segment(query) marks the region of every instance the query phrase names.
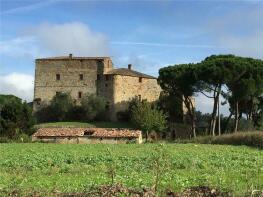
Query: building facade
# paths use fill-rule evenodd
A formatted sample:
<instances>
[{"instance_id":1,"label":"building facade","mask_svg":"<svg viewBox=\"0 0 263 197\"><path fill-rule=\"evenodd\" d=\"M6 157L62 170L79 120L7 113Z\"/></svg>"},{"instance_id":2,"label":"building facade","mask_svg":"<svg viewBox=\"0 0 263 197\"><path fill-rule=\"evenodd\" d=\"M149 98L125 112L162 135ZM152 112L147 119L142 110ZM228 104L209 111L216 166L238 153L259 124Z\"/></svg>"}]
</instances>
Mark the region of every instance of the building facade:
<instances>
[{"instance_id":1,"label":"building facade","mask_svg":"<svg viewBox=\"0 0 263 197\"><path fill-rule=\"evenodd\" d=\"M142 134L140 130L123 129L107 128L39 128L32 136L32 141L48 142L52 143L75 144L120 144L135 143L142 144Z\"/></svg>"},{"instance_id":2,"label":"building facade","mask_svg":"<svg viewBox=\"0 0 263 197\"><path fill-rule=\"evenodd\" d=\"M156 101L159 97L161 90L156 78L133 70L132 65L128 65L128 68L114 68L110 57L73 57L71 53L69 56L63 57L44 58L36 59L34 95L34 102L33 107L35 111L41 108L44 104L48 104L55 95L59 92L69 93L78 104L85 93L94 94L104 97L107 101L107 109L109 112L109 118L113 121L117 121L116 112L127 109L129 101L136 96L141 99L147 99L148 102Z\"/></svg>"}]
</instances>

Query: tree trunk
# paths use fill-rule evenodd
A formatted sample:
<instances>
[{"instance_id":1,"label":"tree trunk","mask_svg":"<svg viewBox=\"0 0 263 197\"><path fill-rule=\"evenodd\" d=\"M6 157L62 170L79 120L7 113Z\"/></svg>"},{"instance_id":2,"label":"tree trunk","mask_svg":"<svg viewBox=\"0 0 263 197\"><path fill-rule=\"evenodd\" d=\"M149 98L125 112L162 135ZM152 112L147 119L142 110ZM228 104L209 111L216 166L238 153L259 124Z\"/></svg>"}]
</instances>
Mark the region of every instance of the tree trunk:
<instances>
[{"instance_id":1,"label":"tree trunk","mask_svg":"<svg viewBox=\"0 0 263 197\"><path fill-rule=\"evenodd\" d=\"M189 115L191 120L190 119L191 123L191 131L194 137L196 136L195 131L195 120L194 115L195 117L195 112L194 107L191 101L191 98L187 97L185 97L184 100L185 107L187 108L188 112Z\"/></svg>"},{"instance_id":2,"label":"tree trunk","mask_svg":"<svg viewBox=\"0 0 263 197\"><path fill-rule=\"evenodd\" d=\"M239 110L239 104L237 100L236 104L235 117L235 125L234 132L237 132L238 130L239 116L238 118Z\"/></svg>"},{"instance_id":3,"label":"tree trunk","mask_svg":"<svg viewBox=\"0 0 263 197\"><path fill-rule=\"evenodd\" d=\"M226 120L226 124L223 130L225 134L227 131L227 129L230 121L233 114L232 111L228 117L227 122Z\"/></svg>"},{"instance_id":4,"label":"tree trunk","mask_svg":"<svg viewBox=\"0 0 263 197\"><path fill-rule=\"evenodd\" d=\"M221 92L220 94L221 90L219 90L218 104L218 134L220 137L221 133L221 123L220 110L220 96Z\"/></svg>"},{"instance_id":5,"label":"tree trunk","mask_svg":"<svg viewBox=\"0 0 263 197\"><path fill-rule=\"evenodd\" d=\"M216 121L218 102L219 94L220 94L218 90L219 87L216 87L214 91L214 104L213 109L212 116L210 124L210 132L211 132L214 137L215 135Z\"/></svg>"},{"instance_id":6,"label":"tree trunk","mask_svg":"<svg viewBox=\"0 0 263 197\"><path fill-rule=\"evenodd\" d=\"M214 107L212 115L212 121L211 125L212 123L212 127L211 130L212 128L211 132L214 137L215 135L215 131L216 125L217 119L216 121L217 117L216 119L217 114L217 110L218 104L219 93L217 93L216 97L214 99Z\"/></svg>"},{"instance_id":7,"label":"tree trunk","mask_svg":"<svg viewBox=\"0 0 263 197\"><path fill-rule=\"evenodd\" d=\"M196 138L196 128L195 121L192 121L192 130L194 138ZM193 117L193 119L194 119L194 118Z\"/></svg>"}]
</instances>

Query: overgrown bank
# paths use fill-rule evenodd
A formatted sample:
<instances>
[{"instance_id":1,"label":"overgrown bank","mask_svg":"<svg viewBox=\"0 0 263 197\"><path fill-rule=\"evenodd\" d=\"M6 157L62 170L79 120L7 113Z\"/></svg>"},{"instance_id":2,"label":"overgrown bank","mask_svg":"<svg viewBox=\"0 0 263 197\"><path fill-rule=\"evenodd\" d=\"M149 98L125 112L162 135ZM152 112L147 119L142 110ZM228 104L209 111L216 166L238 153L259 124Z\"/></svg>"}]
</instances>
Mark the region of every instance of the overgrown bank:
<instances>
[{"instance_id":1,"label":"overgrown bank","mask_svg":"<svg viewBox=\"0 0 263 197\"><path fill-rule=\"evenodd\" d=\"M251 131L247 132L239 132L230 134L226 134L219 136L214 136L216 137L210 136L208 136L198 137L194 139L188 140L176 140L176 142L185 143L190 143L209 144L215 144L234 145L245 145L255 147L263 148L263 132L261 131L256 131L252 132Z\"/></svg>"}]
</instances>

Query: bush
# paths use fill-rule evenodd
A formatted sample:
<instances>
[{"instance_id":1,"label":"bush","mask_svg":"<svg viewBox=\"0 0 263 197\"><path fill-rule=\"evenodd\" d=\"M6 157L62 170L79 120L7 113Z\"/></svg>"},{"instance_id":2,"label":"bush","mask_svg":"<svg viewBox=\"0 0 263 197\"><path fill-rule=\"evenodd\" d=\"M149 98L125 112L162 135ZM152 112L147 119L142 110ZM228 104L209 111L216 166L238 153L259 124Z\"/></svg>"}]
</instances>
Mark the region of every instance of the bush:
<instances>
[{"instance_id":1,"label":"bush","mask_svg":"<svg viewBox=\"0 0 263 197\"><path fill-rule=\"evenodd\" d=\"M137 97L139 96L136 96L132 98L130 102L129 100L129 105L127 110L123 111L121 111L117 112L116 117L117 115L117 120L121 122L127 122L131 121L131 117L132 111L133 108L138 106L140 103L141 102L139 98Z\"/></svg>"},{"instance_id":2,"label":"bush","mask_svg":"<svg viewBox=\"0 0 263 197\"><path fill-rule=\"evenodd\" d=\"M0 120L0 136L4 136L6 137L13 138L17 135L23 133L30 134L28 135L32 134L32 130L34 123L35 125L35 120L33 116L32 115L32 108L25 102L21 102L23 101L19 98L11 95L0 95L0 115L1 113Z\"/></svg>"},{"instance_id":3,"label":"bush","mask_svg":"<svg viewBox=\"0 0 263 197\"><path fill-rule=\"evenodd\" d=\"M95 119L96 118L100 119L102 117L101 113L102 114L105 112L106 108L106 100L102 97L97 96L94 94L85 94L81 101L81 105L84 111L85 117L84 115L85 119L90 121Z\"/></svg>"},{"instance_id":4,"label":"bush","mask_svg":"<svg viewBox=\"0 0 263 197\"><path fill-rule=\"evenodd\" d=\"M126 122L130 121L130 114L128 110L124 111L118 111L116 115L117 116L117 120L121 122Z\"/></svg>"},{"instance_id":5,"label":"bush","mask_svg":"<svg viewBox=\"0 0 263 197\"><path fill-rule=\"evenodd\" d=\"M73 100L70 95L71 94L65 93L57 93L53 98L50 103L50 110L51 114L48 114L53 116L54 121L64 121L68 120L68 117L70 112L74 106L74 104Z\"/></svg>"},{"instance_id":6,"label":"bush","mask_svg":"<svg viewBox=\"0 0 263 197\"><path fill-rule=\"evenodd\" d=\"M155 106L151 106L151 104L145 101L143 101L134 106L132 110L131 117L132 122L137 128L142 130L146 135L146 142L148 137L148 132L154 131L159 132L163 132L164 130L167 126L166 116L162 111L157 109Z\"/></svg>"},{"instance_id":7,"label":"bush","mask_svg":"<svg viewBox=\"0 0 263 197\"><path fill-rule=\"evenodd\" d=\"M188 140L183 141L183 143L191 143L210 144L218 144L237 145L245 145L250 146L263 148L263 132L261 131L249 131L247 132L239 132L230 134L226 134L219 136L214 137L210 136L198 137L196 139Z\"/></svg>"},{"instance_id":8,"label":"bush","mask_svg":"<svg viewBox=\"0 0 263 197\"><path fill-rule=\"evenodd\" d=\"M224 144L239 145L243 145L259 147L263 148L263 132L257 131L255 132L239 132L232 134L227 134L213 138L211 143L214 144Z\"/></svg>"}]
</instances>

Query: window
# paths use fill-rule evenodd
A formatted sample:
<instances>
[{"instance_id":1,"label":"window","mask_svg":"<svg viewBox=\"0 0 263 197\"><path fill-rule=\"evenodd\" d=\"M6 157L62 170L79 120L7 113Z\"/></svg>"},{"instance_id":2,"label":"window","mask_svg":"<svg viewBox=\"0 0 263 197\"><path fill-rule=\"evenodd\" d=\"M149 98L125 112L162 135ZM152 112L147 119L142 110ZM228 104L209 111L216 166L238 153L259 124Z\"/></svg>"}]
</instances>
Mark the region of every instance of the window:
<instances>
[{"instance_id":1,"label":"window","mask_svg":"<svg viewBox=\"0 0 263 197\"><path fill-rule=\"evenodd\" d=\"M141 95L138 95L138 98L140 102L141 100Z\"/></svg>"},{"instance_id":2,"label":"window","mask_svg":"<svg viewBox=\"0 0 263 197\"><path fill-rule=\"evenodd\" d=\"M108 87L108 85L109 84L105 83L105 87Z\"/></svg>"},{"instance_id":3,"label":"window","mask_svg":"<svg viewBox=\"0 0 263 197\"><path fill-rule=\"evenodd\" d=\"M110 102L107 102L105 108L107 110L111 109L110 108Z\"/></svg>"},{"instance_id":4,"label":"window","mask_svg":"<svg viewBox=\"0 0 263 197\"><path fill-rule=\"evenodd\" d=\"M57 81L60 80L60 74L56 74L56 79Z\"/></svg>"},{"instance_id":5,"label":"window","mask_svg":"<svg viewBox=\"0 0 263 197\"><path fill-rule=\"evenodd\" d=\"M142 83L142 77L139 77L139 83Z\"/></svg>"},{"instance_id":6,"label":"window","mask_svg":"<svg viewBox=\"0 0 263 197\"><path fill-rule=\"evenodd\" d=\"M37 98L34 100L37 105L40 105L41 103L41 98Z\"/></svg>"},{"instance_id":7,"label":"window","mask_svg":"<svg viewBox=\"0 0 263 197\"><path fill-rule=\"evenodd\" d=\"M83 74L79 74L79 80L83 80L84 76L83 78Z\"/></svg>"},{"instance_id":8,"label":"window","mask_svg":"<svg viewBox=\"0 0 263 197\"><path fill-rule=\"evenodd\" d=\"M78 92L78 97L79 99L82 98L82 92Z\"/></svg>"},{"instance_id":9,"label":"window","mask_svg":"<svg viewBox=\"0 0 263 197\"><path fill-rule=\"evenodd\" d=\"M99 74L97 76L97 80L101 80L99 79L101 78Z\"/></svg>"},{"instance_id":10,"label":"window","mask_svg":"<svg viewBox=\"0 0 263 197\"><path fill-rule=\"evenodd\" d=\"M84 131L84 136L90 136L95 132L93 131L88 130Z\"/></svg>"},{"instance_id":11,"label":"window","mask_svg":"<svg viewBox=\"0 0 263 197\"><path fill-rule=\"evenodd\" d=\"M110 78L110 76L109 75L105 75L105 79L107 82Z\"/></svg>"}]
</instances>

